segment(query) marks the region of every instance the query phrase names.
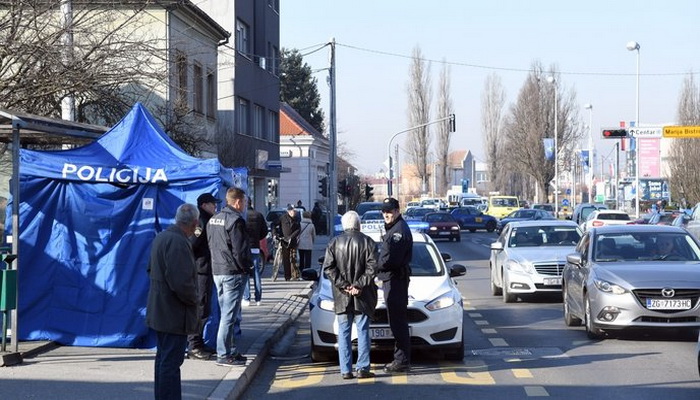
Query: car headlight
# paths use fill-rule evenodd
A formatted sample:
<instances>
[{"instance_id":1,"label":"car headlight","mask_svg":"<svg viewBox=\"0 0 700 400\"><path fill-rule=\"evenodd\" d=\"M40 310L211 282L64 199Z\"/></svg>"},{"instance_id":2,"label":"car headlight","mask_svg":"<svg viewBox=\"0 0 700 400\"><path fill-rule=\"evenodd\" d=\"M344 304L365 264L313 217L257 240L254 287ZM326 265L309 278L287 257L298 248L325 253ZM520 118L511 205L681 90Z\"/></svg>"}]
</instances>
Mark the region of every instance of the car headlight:
<instances>
[{"instance_id":1,"label":"car headlight","mask_svg":"<svg viewBox=\"0 0 700 400\"><path fill-rule=\"evenodd\" d=\"M535 272L534 269L530 263L520 263L513 260L508 260L506 264L506 268L511 271L518 272L522 272L526 273L531 274Z\"/></svg>"},{"instance_id":2,"label":"car headlight","mask_svg":"<svg viewBox=\"0 0 700 400\"><path fill-rule=\"evenodd\" d=\"M598 279L594 279L594 283L597 289L605 293L618 294L623 294L627 293L627 290L620 286L604 280Z\"/></svg>"},{"instance_id":3,"label":"car headlight","mask_svg":"<svg viewBox=\"0 0 700 400\"><path fill-rule=\"evenodd\" d=\"M456 301L452 293L447 293L435 299L430 302L425 306L428 310L433 311L446 308L455 305Z\"/></svg>"},{"instance_id":4,"label":"car headlight","mask_svg":"<svg viewBox=\"0 0 700 400\"><path fill-rule=\"evenodd\" d=\"M331 298L331 300L327 299L321 299L320 304L319 302L319 307L324 310L329 311L334 311L334 302Z\"/></svg>"},{"instance_id":5,"label":"car headlight","mask_svg":"<svg viewBox=\"0 0 700 400\"><path fill-rule=\"evenodd\" d=\"M451 230L460 230L459 226L453 226L452 225Z\"/></svg>"},{"instance_id":6,"label":"car headlight","mask_svg":"<svg viewBox=\"0 0 700 400\"><path fill-rule=\"evenodd\" d=\"M432 231L436 231L437 229L437 227L433 226L429 227L429 230Z\"/></svg>"}]
</instances>

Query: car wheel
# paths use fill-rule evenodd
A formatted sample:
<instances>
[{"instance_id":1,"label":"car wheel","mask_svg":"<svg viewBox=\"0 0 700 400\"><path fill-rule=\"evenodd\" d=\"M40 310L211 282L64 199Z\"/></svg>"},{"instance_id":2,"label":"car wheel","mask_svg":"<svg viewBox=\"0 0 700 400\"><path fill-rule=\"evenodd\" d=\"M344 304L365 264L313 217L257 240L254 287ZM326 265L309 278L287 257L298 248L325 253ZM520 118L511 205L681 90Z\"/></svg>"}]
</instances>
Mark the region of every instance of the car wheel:
<instances>
[{"instance_id":1,"label":"car wheel","mask_svg":"<svg viewBox=\"0 0 700 400\"><path fill-rule=\"evenodd\" d=\"M317 362L326 362L333 361L335 356L337 356L337 352L331 347L332 351L322 347L315 345L313 341L313 335L312 333L311 342L311 357L312 361Z\"/></svg>"},{"instance_id":2,"label":"car wheel","mask_svg":"<svg viewBox=\"0 0 700 400\"><path fill-rule=\"evenodd\" d=\"M491 274L490 282L490 286L492 295L497 296L503 295L502 294L502 289L497 286L496 285L493 278L493 275Z\"/></svg>"},{"instance_id":3,"label":"car wheel","mask_svg":"<svg viewBox=\"0 0 700 400\"><path fill-rule=\"evenodd\" d=\"M474 233L475 233L477 229L475 228L469 228L469 232Z\"/></svg>"},{"instance_id":4,"label":"car wheel","mask_svg":"<svg viewBox=\"0 0 700 400\"><path fill-rule=\"evenodd\" d=\"M457 348L453 350L446 351L443 353L446 360L453 361L462 361L464 358L464 341L462 340L459 344L458 348Z\"/></svg>"},{"instance_id":5,"label":"car wheel","mask_svg":"<svg viewBox=\"0 0 700 400\"><path fill-rule=\"evenodd\" d=\"M496 224L494 221L490 221L486 224L486 228L487 232L493 232L496 228Z\"/></svg>"},{"instance_id":6,"label":"car wheel","mask_svg":"<svg viewBox=\"0 0 700 400\"><path fill-rule=\"evenodd\" d=\"M566 326L580 326L582 322L579 318L570 313L570 309L568 303L568 291L564 285L562 288L563 307L564 321Z\"/></svg>"},{"instance_id":7,"label":"car wheel","mask_svg":"<svg viewBox=\"0 0 700 400\"><path fill-rule=\"evenodd\" d=\"M595 323L592 321L591 312L590 301L588 295L586 295L584 300L585 316L585 326L587 335L589 339L595 340L599 340L604 338L604 334L600 329L596 327Z\"/></svg>"},{"instance_id":8,"label":"car wheel","mask_svg":"<svg viewBox=\"0 0 700 400\"><path fill-rule=\"evenodd\" d=\"M509 292L507 283L504 278L502 281L502 298L504 303L512 303L516 301L517 297L516 295Z\"/></svg>"}]
</instances>

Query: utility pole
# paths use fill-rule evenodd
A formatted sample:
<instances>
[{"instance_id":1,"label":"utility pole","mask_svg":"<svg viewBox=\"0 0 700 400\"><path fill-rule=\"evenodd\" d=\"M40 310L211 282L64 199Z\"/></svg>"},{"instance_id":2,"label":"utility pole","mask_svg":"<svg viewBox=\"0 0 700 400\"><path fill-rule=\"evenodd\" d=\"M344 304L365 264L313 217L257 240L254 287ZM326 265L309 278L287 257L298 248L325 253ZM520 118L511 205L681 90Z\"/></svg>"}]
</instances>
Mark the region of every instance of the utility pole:
<instances>
[{"instance_id":1,"label":"utility pole","mask_svg":"<svg viewBox=\"0 0 700 400\"><path fill-rule=\"evenodd\" d=\"M64 65L69 66L73 66L73 21L72 0L62 0L61 6L63 33L61 40L62 46L61 52ZM66 93L61 102L62 120L75 121L75 99L72 94Z\"/></svg>"},{"instance_id":2,"label":"utility pole","mask_svg":"<svg viewBox=\"0 0 700 400\"><path fill-rule=\"evenodd\" d=\"M337 181L337 141L336 118L336 95L335 62L335 51L336 45L335 38L331 38L330 43L330 62L329 75L330 97L329 127L330 149L329 180L329 195L330 199L329 204L329 226L328 233L332 236L334 229L335 217L337 214ZM334 191L332 196L330 190Z\"/></svg>"}]
</instances>

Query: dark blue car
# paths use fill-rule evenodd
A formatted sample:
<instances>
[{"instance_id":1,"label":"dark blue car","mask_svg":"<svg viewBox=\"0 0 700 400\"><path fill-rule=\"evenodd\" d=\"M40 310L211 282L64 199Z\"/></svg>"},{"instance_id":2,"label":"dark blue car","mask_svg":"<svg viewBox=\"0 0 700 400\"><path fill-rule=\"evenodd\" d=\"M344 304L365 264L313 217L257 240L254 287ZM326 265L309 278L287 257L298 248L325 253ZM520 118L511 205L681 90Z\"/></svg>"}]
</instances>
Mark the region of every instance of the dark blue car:
<instances>
[{"instance_id":1,"label":"dark blue car","mask_svg":"<svg viewBox=\"0 0 700 400\"><path fill-rule=\"evenodd\" d=\"M556 219L552 214L547 211L540 209L520 209L512 212L507 216L498 221L497 230L499 233L506 228L507 224L511 222L519 221L536 220L552 220Z\"/></svg>"},{"instance_id":2,"label":"dark blue car","mask_svg":"<svg viewBox=\"0 0 700 400\"><path fill-rule=\"evenodd\" d=\"M492 233L497 227L497 220L495 217L485 214L474 206L465 206L463 207L456 208L451 211L452 215L459 224L461 229L467 229L471 232L474 232L478 229L484 229Z\"/></svg>"}]
</instances>

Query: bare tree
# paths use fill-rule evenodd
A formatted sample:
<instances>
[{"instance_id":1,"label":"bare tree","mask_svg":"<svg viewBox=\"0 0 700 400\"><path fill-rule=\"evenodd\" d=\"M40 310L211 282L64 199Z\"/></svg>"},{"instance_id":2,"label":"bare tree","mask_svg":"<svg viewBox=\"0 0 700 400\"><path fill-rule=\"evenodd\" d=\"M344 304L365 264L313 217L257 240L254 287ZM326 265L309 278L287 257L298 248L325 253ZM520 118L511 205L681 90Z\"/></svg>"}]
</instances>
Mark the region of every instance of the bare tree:
<instances>
[{"instance_id":1,"label":"bare tree","mask_svg":"<svg viewBox=\"0 0 700 400\"><path fill-rule=\"evenodd\" d=\"M501 161L504 157L503 150L503 146L504 142L501 137L501 132L503 124L503 110L506 94L499 76L493 73L486 78L481 97L481 117L482 133L485 144L487 163L489 173L490 189L495 190L502 182L502 178L505 174L501 167Z\"/></svg>"},{"instance_id":2,"label":"bare tree","mask_svg":"<svg viewBox=\"0 0 700 400\"><path fill-rule=\"evenodd\" d=\"M412 60L409 74L408 95L408 106L409 126L414 127L428 123L430 119L430 111L432 99L431 94L430 64L424 60L422 53L419 47L415 47L413 51ZM423 184L424 192L427 187L428 173L427 165L430 142L430 131L428 126L421 126L411 131L408 143L408 150L411 161L415 164L417 175Z\"/></svg>"},{"instance_id":3,"label":"bare tree","mask_svg":"<svg viewBox=\"0 0 700 400\"><path fill-rule=\"evenodd\" d=\"M445 194L448 188L449 151L451 135L450 120L441 122L437 127L436 160L436 165L438 168L436 193ZM449 66L443 62L443 67L440 73L438 88L438 95L437 114L438 118L442 118L454 113L453 112L452 100L450 94L450 83L451 83Z\"/></svg>"},{"instance_id":4,"label":"bare tree","mask_svg":"<svg viewBox=\"0 0 700 400\"><path fill-rule=\"evenodd\" d=\"M501 159L507 162L510 169L532 176L536 181L544 198L548 198L549 188L548 184L554 177L554 161L545 161L543 139L557 137L557 156L560 174L571 166L572 151L565 151L572 148L574 142L581 138L581 133L575 93L572 89L565 93L553 66L546 74L539 62L534 62L530 72L520 92L516 103L511 106L510 113L504 127L505 147L508 157ZM557 99L557 128L556 133L554 127L555 113L554 109L555 95ZM554 76L555 80L552 84L544 78Z\"/></svg>"},{"instance_id":5,"label":"bare tree","mask_svg":"<svg viewBox=\"0 0 700 400\"><path fill-rule=\"evenodd\" d=\"M692 138L673 139L669 151L669 170L670 174L669 181L672 192L677 201L683 198L691 205L700 201L700 170L688 166L694 166L697 162L697 158L700 153L700 140ZM700 91L694 79L692 72L684 80L682 89L679 98L677 118L680 125L700 125Z\"/></svg>"}]
</instances>

